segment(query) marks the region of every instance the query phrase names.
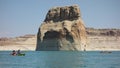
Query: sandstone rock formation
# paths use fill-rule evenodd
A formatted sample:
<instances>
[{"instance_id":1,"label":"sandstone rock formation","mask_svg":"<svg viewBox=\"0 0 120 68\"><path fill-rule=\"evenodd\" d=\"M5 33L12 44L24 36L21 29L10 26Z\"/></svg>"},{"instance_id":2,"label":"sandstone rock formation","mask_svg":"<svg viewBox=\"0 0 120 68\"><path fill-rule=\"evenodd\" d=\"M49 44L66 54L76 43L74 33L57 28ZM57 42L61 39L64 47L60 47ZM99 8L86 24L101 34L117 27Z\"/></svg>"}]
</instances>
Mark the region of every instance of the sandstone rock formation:
<instances>
[{"instance_id":1,"label":"sandstone rock formation","mask_svg":"<svg viewBox=\"0 0 120 68\"><path fill-rule=\"evenodd\" d=\"M68 50L84 50L86 46L86 32L85 27L83 23L78 5L73 5L73 6L57 7L53 8L49 10L44 21L39 28L37 36L37 45L36 50L39 51L51 51Z\"/></svg>"},{"instance_id":2,"label":"sandstone rock formation","mask_svg":"<svg viewBox=\"0 0 120 68\"><path fill-rule=\"evenodd\" d=\"M86 28L86 31L87 35L92 36L120 36L120 29L98 29L90 28Z\"/></svg>"}]
</instances>

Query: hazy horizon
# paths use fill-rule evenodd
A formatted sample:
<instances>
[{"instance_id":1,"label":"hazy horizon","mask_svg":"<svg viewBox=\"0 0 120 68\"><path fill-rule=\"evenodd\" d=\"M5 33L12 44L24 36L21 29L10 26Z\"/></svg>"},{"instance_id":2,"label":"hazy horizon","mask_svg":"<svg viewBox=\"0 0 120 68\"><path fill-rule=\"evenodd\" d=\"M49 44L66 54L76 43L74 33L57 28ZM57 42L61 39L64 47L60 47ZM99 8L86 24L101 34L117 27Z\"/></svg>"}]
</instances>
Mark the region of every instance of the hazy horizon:
<instances>
[{"instance_id":1,"label":"hazy horizon","mask_svg":"<svg viewBox=\"0 0 120 68\"><path fill-rule=\"evenodd\" d=\"M23 35L28 34L37 34L38 30L38 29L40 25L44 20L49 9L53 7L62 6L64 6L78 4L79 7L81 12L82 18L86 27L99 28L115 28L120 29L120 7L119 9L120 4L120 0L87 0L53 0L55 1L51 0L0 0L0 37L14 37Z\"/></svg>"}]
</instances>

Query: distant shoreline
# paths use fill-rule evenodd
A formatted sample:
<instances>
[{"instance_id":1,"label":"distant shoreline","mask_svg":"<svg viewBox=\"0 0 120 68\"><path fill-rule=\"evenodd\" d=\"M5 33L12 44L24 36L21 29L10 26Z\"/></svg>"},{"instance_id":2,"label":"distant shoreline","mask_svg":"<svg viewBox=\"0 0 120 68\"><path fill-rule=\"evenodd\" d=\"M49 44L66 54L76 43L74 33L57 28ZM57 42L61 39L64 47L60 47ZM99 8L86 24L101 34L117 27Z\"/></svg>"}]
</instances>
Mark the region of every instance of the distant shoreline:
<instances>
[{"instance_id":1,"label":"distant shoreline","mask_svg":"<svg viewBox=\"0 0 120 68\"><path fill-rule=\"evenodd\" d=\"M120 29L100 29L88 28L86 29L87 35L87 45L85 49L87 51L120 51L120 41L119 43L120 39ZM20 50L31 51L35 51L36 47L37 36L35 35L28 34L28 35L16 37L14 38L0 38L0 51L8 51L22 49Z\"/></svg>"}]
</instances>

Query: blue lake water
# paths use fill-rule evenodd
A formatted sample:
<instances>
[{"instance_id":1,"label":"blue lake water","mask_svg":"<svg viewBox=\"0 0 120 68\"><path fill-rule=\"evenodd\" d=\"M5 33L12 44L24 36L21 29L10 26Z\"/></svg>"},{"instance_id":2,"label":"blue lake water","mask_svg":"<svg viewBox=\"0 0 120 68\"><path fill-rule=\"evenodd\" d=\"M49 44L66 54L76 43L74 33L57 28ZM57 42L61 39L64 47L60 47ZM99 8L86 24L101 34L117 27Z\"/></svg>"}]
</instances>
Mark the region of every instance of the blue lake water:
<instances>
[{"instance_id":1,"label":"blue lake water","mask_svg":"<svg viewBox=\"0 0 120 68\"><path fill-rule=\"evenodd\" d=\"M0 68L120 68L120 51L115 51L111 53L101 53L98 51L88 51L84 52L80 51L27 51L23 53L27 53L26 54L25 56L14 56L8 55L12 52L8 51L0 51Z\"/></svg>"}]
</instances>

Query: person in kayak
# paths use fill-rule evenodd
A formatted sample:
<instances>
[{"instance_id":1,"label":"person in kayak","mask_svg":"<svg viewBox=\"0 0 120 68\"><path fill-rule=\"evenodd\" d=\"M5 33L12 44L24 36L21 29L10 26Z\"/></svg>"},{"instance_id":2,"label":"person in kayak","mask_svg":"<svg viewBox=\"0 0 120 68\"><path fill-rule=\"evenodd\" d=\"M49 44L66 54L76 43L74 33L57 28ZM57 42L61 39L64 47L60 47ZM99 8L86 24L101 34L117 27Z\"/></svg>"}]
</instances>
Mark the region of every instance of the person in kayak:
<instances>
[{"instance_id":1,"label":"person in kayak","mask_svg":"<svg viewBox=\"0 0 120 68\"><path fill-rule=\"evenodd\" d=\"M12 52L12 55L16 56L14 55L16 55L16 51L14 49Z\"/></svg>"},{"instance_id":2,"label":"person in kayak","mask_svg":"<svg viewBox=\"0 0 120 68\"><path fill-rule=\"evenodd\" d=\"M17 52L17 55L21 54L20 48Z\"/></svg>"}]
</instances>

